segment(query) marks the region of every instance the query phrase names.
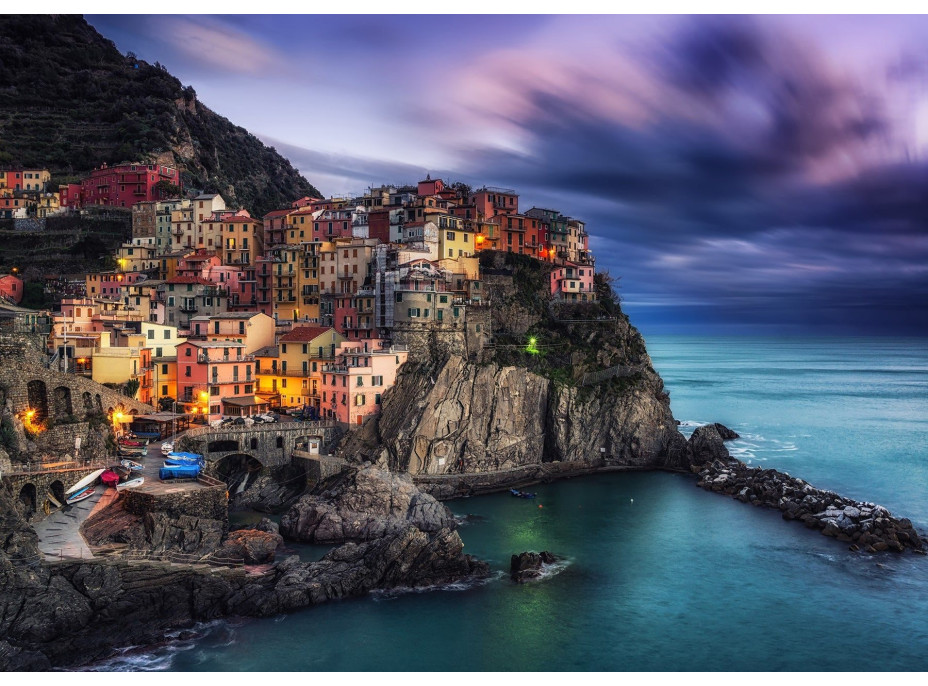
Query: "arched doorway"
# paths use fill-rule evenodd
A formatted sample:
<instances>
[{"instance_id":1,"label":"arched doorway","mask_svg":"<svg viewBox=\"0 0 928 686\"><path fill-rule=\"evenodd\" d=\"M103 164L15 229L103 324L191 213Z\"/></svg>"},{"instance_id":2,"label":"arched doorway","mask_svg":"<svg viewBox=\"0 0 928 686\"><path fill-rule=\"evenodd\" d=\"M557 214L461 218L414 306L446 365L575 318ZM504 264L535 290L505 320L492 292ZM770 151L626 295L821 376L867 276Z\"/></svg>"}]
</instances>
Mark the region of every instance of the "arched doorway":
<instances>
[{"instance_id":1,"label":"arched doorway","mask_svg":"<svg viewBox=\"0 0 928 686\"><path fill-rule=\"evenodd\" d=\"M24 511L24 517L28 520L33 516L36 511L37 497L36 487L30 483L26 483L19 492L19 500L23 507Z\"/></svg>"},{"instance_id":2,"label":"arched doorway","mask_svg":"<svg viewBox=\"0 0 928 686\"><path fill-rule=\"evenodd\" d=\"M82 404L85 412L92 412L94 408L93 403L92 397L90 393L86 391L82 393Z\"/></svg>"},{"instance_id":3,"label":"arched doorway","mask_svg":"<svg viewBox=\"0 0 928 686\"><path fill-rule=\"evenodd\" d=\"M66 496L65 495L65 489L63 483L59 480L55 480L50 486L49 490L51 494L60 505L65 505Z\"/></svg>"},{"instance_id":4,"label":"arched doorway","mask_svg":"<svg viewBox=\"0 0 928 686\"><path fill-rule=\"evenodd\" d=\"M48 400L46 384L40 380L33 380L27 383L27 397L29 407L36 413L34 418L36 422L44 421L48 416Z\"/></svg>"}]
</instances>

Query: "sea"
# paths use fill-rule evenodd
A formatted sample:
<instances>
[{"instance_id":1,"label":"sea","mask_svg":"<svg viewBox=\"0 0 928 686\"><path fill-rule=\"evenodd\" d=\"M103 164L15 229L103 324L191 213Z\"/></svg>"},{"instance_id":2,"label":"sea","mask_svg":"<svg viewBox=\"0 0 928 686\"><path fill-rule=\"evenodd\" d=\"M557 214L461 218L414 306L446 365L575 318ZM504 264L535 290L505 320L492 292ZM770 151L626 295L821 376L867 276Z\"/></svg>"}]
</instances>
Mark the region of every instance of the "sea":
<instances>
[{"instance_id":1,"label":"sea","mask_svg":"<svg viewBox=\"0 0 928 686\"><path fill-rule=\"evenodd\" d=\"M623 473L578 478L535 487L536 500L520 500L503 493L453 501L447 505L466 520L460 530L468 552L489 561L495 574L488 580L423 591L399 591L333 603L273 618L224 620L198 626L192 638L174 631L158 646L132 647L90 668L101 670L476 671L537 670L684 671L920 671L928 669L928 558L910 554L869 556L780 517L779 512L758 508L697 488L692 476L664 473ZM687 435L699 424L719 421L741 434L729 451L751 464L775 468L850 497L880 503L928 534L928 340L886 338L705 338L649 336L646 347L670 394L672 411ZM512 553L549 550L562 558L537 582L517 586L506 574ZM297 547L302 559L319 559L325 547Z\"/></svg>"}]
</instances>

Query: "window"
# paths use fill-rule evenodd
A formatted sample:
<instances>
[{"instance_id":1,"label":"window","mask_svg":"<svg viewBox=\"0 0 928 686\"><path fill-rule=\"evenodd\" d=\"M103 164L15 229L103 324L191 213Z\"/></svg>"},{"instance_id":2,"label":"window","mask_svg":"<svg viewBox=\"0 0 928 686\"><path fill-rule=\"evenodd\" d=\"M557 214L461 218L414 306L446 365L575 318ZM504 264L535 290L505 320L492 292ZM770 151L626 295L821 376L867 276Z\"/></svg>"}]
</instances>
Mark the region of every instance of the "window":
<instances>
[{"instance_id":1,"label":"window","mask_svg":"<svg viewBox=\"0 0 928 686\"><path fill-rule=\"evenodd\" d=\"M455 239L455 233L450 231L446 233L446 239L450 241L454 241Z\"/></svg>"},{"instance_id":2,"label":"window","mask_svg":"<svg viewBox=\"0 0 928 686\"><path fill-rule=\"evenodd\" d=\"M168 392L168 386L166 385L162 385L161 394L163 396L167 396Z\"/></svg>"},{"instance_id":3,"label":"window","mask_svg":"<svg viewBox=\"0 0 928 686\"><path fill-rule=\"evenodd\" d=\"M380 405L381 403L381 394L377 393L379 394L375 394L375 403L376 405Z\"/></svg>"},{"instance_id":4,"label":"window","mask_svg":"<svg viewBox=\"0 0 928 686\"><path fill-rule=\"evenodd\" d=\"M358 387L362 387L364 386L363 381L363 377L359 376L357 378L357 382L356 386Z\"/></svg>"},{"instance_id":5,"label":"window","mask_svg":"<svg viewBox=\"0 0 928 686\"><path fill-rule=\"evenodd\" d=\"M155 336L155 332L154 329L150 329L147 333L147 337L149 340L153 340Z\"/></svg>"},{"instance_id":6,"label":"window","mask_svg":"<svg viewBox=\"0 0 928 686\"><path fill-rule=\"evenodd\" d=\"M288 379L284 378L281 380L281 384L282 388L286 388L287 386L287 380Z\"/></svg>"},{"instance_id":7,"label":"window","mask_svg":"<svg viewBox=\"0 0 928 686\"><path fill-rule=\"evenodd\" d=\"M371 385L374 386L382 386L383 384L383 376L381 375L379 376L372 376Z\"/></svg>"},{"instance_id":8,"label":"window","mask_svg":"<svg viewBox=\"0 0 928 686\"><path fill-rule=\"evenodd\" d=\"M162 364L162 366L161 373L165 375L169 374L168 368L169 370L169 365L167 364Z\"/></svg>"},{"instance_id":9,"label":"window","mask_svg":"<svg viewBox=\"0 0 928 686\"><path fill-rule=\"evenodd\" d=\"M191 368L188 364L188 366L185 366L185 377L191 377Z\"/></svg>"},{"instance_id":10,"label":"window","mask_svg":"<svg viewBox=\"0 0 928 686\"><path fill-rule=\"evenodd\" d=\"M402 292L397 292L395 295L395 301L398 302L402 302L403 296Z\"/></svg>"},{"instance_id":11,"label":"window","mask_svg":"<svg viewBox=\"0 0 928 686\"><path fill-rule=\"evenodd\" d=\"M448 296L446 295L440 295L439 298L439 302L442 304L447 304L448 302Z\"/></svg>"},{"instance_id":12,"label":"window","mask_svg":"<svg viewBox=\"0 0 928 686\"><path fill-rule=\"evenodd\" d=\"M359 394L355 396L355 405L358 406L363 406L365 403L365 397L363 394Z\"/></svg>"},{"instance_id":13,"label":"window","mask_svg":"<svg viewBox=\"0 0 928 686\"><path fill-rule=\"evenodd\" d=\"M276 447L279 448L283 448L283 437L279 435L276 439Z\"/></svg>"},{"instance_id":14,"label":"window","mask_svg":"<svg viewBox=\"0 0 928 686\"><path fill-rule=\"evenodd\" d=\"M258 439L256 438L251 438L250 441L250 448L254 450L258 448Z\"/></svg>"},{"instance_id":15,"label":"window","mask_svg":"<svg viewBox=\"0 0 928 686\"><path fill-rule=\"evenodd\" d=\"M164 335L165 336L163 336L165 340L169 340L171 336L170 337L170 332L167 328L163 331Z\"/></svg>"},{"instance_id":16,"label":"window","mask_svg":"<svg viewBox=\"0 0 928 686\"><path fill-rule=\"evenodd\" d=\"M185 356L191 356L191 350L193 350L189 347L188 347L186 348L185 349Z\"/></svg>"},{"instance_id":17,"label":"window","mask_svg":"<svg viewBox=\"0 0 928 686\"><path fill-rule=\"evenodd\" d=\"M282 344L281 348L281 352L283 353L287 353L287 346L286 344Z\"/></svg>"}]
</instances>

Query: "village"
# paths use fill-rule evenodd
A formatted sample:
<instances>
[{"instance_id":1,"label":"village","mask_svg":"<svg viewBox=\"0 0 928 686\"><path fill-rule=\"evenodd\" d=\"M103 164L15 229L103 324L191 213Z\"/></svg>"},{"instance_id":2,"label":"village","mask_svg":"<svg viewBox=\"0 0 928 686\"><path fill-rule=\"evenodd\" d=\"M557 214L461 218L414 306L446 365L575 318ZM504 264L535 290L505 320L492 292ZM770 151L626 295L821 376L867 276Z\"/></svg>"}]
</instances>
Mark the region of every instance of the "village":
<instances>
[{"instance_id":1,"label":"village","mask_svg":"<svg viewBox=\"0 0 928 686\"><path fill-rule=\"evenodd\" d=\"M17 269L0 277L0 314L22 331L47 335L49 367L122 390L124 394L185 425L260 421L277 411L304 420L326 420L348 428L361 425L379 412L382 395L394 382L400 367L418 352L411 340L428 331L466 331L479 344L491 335L467 312L483 304L480 257L482 251L512 253L551 263L550 298L574 303L595 302L594 263L584 222L548 208L522 209L517 191L486 186L476 189L428 177L414 185L373 187L359 197L297 198L290 205L253 218L247 209L228 209L221 194L183 191L180 169L139 162L99 167L83 180L51 189L48 169L0 170L0 217L20 221L110 209L131 214L131 238L112 256L115 269L90 273L47 276L45 289L57 302L53 310L35 313L17 308L25 289ZM42 425L44 410L35 407L29 421Z\"/></svg>"}]
</instances>

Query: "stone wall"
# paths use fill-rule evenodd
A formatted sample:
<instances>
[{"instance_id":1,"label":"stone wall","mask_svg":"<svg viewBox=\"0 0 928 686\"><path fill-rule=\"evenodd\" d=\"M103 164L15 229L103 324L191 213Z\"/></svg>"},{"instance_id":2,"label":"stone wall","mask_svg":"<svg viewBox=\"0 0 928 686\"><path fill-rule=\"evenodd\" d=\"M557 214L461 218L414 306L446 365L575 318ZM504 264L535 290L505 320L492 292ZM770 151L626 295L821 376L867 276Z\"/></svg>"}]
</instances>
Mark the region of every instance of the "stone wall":
<instances>
[{"instance_id":1,"label":"stone wall","mask_svg":"<svg viewBox=\"0 0 928 686\"><path fill-rule=\"evenodd\" d=\"M102 414L107 416L114 411L120 411L126 414L146 414L153 411L152 407L125 396L80 375L66 373L44 368L42 350L37 348L37 338L27 334L2 334L0 338L0 412L4 409L16 415L30 409L35 409L39 420L51 419L52 427L57 420L66 422L83 421ZM73 447L73 435L70 442Z\"/></svg>"},{"instance_id":2,"label":"stone wall","mask_svg":"<svg viewBox=\"0 0 928 686\"><path fill-rule=\"evenodd\" d=\"M172 493L149 493L142 490L124 490L121 495L124 500L124 508L127 512L140 516L153 512L161 512L173 518L184 516L219 520L228 523L228 497L225 485L217 486L205 486L201 486Z\"/></svg>"}]
</instances>

